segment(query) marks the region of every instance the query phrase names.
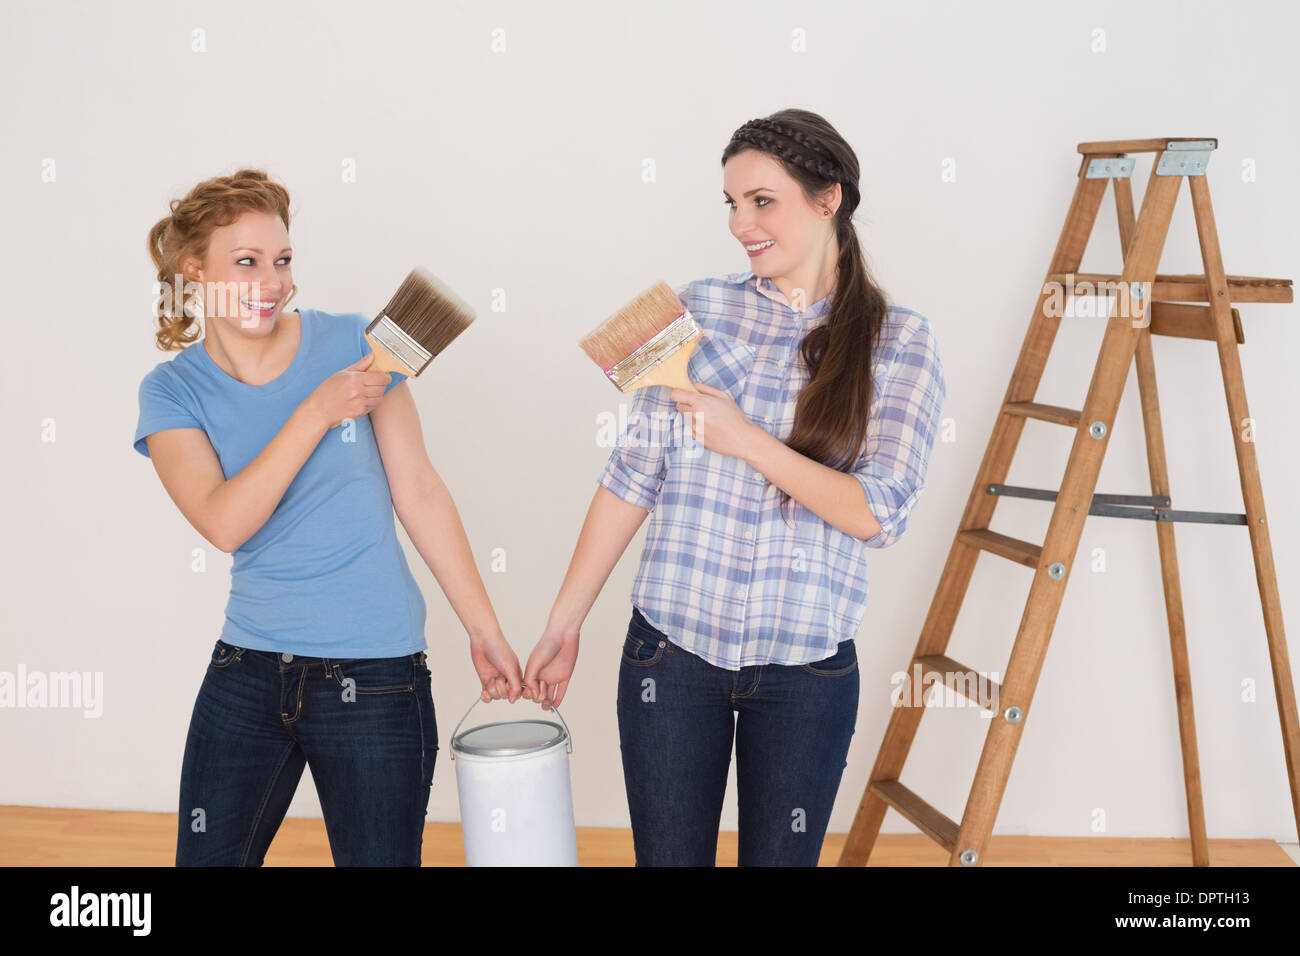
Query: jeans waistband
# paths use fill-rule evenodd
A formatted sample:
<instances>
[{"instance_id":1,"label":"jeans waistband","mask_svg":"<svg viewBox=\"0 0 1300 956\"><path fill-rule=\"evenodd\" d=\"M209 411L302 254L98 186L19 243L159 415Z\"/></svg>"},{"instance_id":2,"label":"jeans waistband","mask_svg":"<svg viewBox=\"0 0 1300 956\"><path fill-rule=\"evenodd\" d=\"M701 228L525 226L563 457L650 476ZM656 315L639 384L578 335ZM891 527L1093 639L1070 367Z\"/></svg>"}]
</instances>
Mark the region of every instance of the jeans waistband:
<instances>
[{"instance_id":1,"label":"jeans waistband","mask_svg":"<svg viewBox=\"0 0 1300 956\"><path fill-rule=\"evenodd\" d=\"M330 660L325 658L276 652L250 648L246 648L244 653L261 657L267 660L279 663L310 664L323 664Z\"/></svg>"},{"instance_id":2,"label":"jeans waistband","mask_svg":"<svg viewBox=\"0 0 1300 956\"><path fill-rule=\"evenodd\" d=\"M239 648L244 655L255 655L275 664L283 666L323 666L327 668L336 663L347 663L360 659L355 657L344 658L340 657L330 658L293 654L250 648ZM418 657L421 663L427 661L427 650L423 650L407 655L400 655L400 659L414 659ZM232 645L222 642L233 648L238 648L238 645Z\"/></svg>"}]
</instances>

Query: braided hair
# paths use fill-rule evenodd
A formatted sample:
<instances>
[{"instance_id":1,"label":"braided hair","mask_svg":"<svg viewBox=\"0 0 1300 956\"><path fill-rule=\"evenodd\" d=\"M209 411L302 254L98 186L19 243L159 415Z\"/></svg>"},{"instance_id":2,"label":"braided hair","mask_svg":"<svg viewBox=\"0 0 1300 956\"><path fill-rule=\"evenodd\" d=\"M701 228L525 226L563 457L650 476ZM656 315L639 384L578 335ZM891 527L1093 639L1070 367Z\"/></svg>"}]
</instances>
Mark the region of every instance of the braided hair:
<instances>
[{"instance_id":1,"label":"braided hair","mask_svg":"<svg viewBox=\"0 0 1300 956\"><path fill-rule=\"evenodd\" d=\"M734 132L722 155L723 166L735 154L753 149L773 156L800 185L810 205L829 187L839 182L842 198L833 218L838 249L833 293L827 321L807 332L800 345L800 354L811 376L797 398L793 429L785 444L798 452L843 472L854 468L864 451L873 392L872 359L888 309L887 297L871 276L851 217L860 203L858 158L840 134L823 117L806 110L790 108L745 123ZM788 493L778 488L782 512L791 499Z\"/></svg>"},{"instance_id":2,"label":"braided hair","mask_svg":"<svg viewBox=\"0 0 1300 956\"><path fill-rule=\"evenodd\" d=\"M775 155L787 164L799 166L824 180L838 182L843 181L843 171L828 148L800 129L772 119L760 118L750 120L737 129L732 137L732 144L746 143Z\"/></svg>"}]
</instances>

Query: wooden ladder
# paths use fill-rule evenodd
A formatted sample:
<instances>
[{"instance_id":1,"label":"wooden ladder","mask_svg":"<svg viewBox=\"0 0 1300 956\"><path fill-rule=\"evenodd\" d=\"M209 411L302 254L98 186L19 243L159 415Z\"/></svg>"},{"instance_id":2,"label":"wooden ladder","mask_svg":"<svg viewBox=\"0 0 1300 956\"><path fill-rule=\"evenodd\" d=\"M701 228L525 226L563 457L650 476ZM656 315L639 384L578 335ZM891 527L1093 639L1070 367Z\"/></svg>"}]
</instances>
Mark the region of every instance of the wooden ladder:
<instances>
[{"instance_id":1,"label":"wooden ladder","mask_svg":"<svg viewBox=\"0 0 1300 956\"><path fill-rule=\"evenodd\" d=\"M1293 808L1300 831L1300 730L1264 504L1250 423L1237 346L1245 341L1235 302L1292 302L1291 281L1225 275L1205 172L1217 139L1163 138L1082 143L1077 185L1006 394L902 687L902 706L895 706L838 865L865 865L888 807L892 807L950 853L949 866L985 863L985 851L1006 785L1087 514L1154 520L1162 568L1194 866L1209 863L1173 522L1185 520L1248 526L1263 612ZM1208 340L1217 345L1246 514L1172 511L1151 344L1151 334ZM900 774L925 709L916 681L945 686L992 711L991 723L960 825L901 783ZM983 551L1035 569L1032 584L1001 686L944 654L979 554ZM1110 296L1110 312L1087 397L1079 410L1035 402L1035 394L1061 319L1063 297L1080 291ZM1128 372L1135 355L1151 482L1151 496L1095 494L1095 486ZM1074 428L1075 435L1060 492L1004 485L1026 418ZM1156 272L1181 182L1186 177L1191 194L1204 269L1203 275L1163 275ZM1123 259L1121 275L1076 274L1108 183L1113 183ZM1045 540L1039 545L989 530L995 506L1004 495L1055 501ZM1136 222L1130 180L1134 161L1128 153L1156 153Z\"/></svg>"}]
</instances>

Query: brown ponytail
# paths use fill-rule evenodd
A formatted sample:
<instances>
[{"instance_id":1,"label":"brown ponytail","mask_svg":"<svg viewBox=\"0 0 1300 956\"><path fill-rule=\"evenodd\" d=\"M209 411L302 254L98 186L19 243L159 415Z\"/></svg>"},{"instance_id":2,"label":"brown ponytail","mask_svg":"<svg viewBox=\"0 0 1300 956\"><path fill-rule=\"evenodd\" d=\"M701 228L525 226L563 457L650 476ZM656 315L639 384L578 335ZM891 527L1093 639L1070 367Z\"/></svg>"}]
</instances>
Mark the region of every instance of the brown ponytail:
<instances>
[{"instance_id":1,"label":"brown ponytail","mask_svg":"<svg viewBox=\"0 0 1300 956\"><path fill-rule=\"evenodd\" d=\"M798 183L811 204L836 181L841 185L842 200L834 216L839 251L834 289L827 321L809 331L800 344L800 352L811 378L797 398L793 429L785 444L798 452L843 472L854 467L865 443L873 388L872 359L888 310L887 296L871 277L851 216L860 203L858 157L826 119L810 111L790 108L744 124L733 135L722 155L723 166L731 156L751 148L772 155ZM791 496L779 488L782 512Z\"/></svg>"}]
</instances>

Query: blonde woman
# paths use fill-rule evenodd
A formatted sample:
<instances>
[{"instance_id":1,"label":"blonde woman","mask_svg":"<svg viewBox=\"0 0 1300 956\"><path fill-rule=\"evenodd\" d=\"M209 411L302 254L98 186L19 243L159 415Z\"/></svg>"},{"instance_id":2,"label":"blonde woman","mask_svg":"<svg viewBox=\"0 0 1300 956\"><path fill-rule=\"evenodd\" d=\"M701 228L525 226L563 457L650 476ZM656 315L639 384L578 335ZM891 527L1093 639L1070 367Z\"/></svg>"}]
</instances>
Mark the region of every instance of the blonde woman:
<instances>
[{"instance_id":1,"label":"blonde woman","mask_svg":"<svg viewBox=\"0 0 1300 956\"><path fill-rule=\"evenodd\" d=\"M395 534L394 511L465 627L484 701L520 695L520 670L487 597L454 503L426 454L417 412L402 375L365 371L374 355L364 337L368 315L285 308L293 296L288 191L257 169L200 182L149 231L148 245L161 285L184 293L160 314L155 344L177 355L153 368L141 381L134 448L151 459L169 496L198 533L233 559L226 616L193 708L181 773L176 865L260 865L308 764L318 792L335 865L418 865L438 741L424 633L426 606Z\"/></svg>"},{"instance_id":2,"label":"blonde woman","mask_svg":"<svg viewBox=\"0 0 1300 956\"><path fill-rule=\"evenodd\" d=\"M825 119L806 110L790 109L742 124L722 153L724 196L731 234L751 261L749 271L690 282L677 293L705 330L688 367L700 393L655 387L635 391L627 435L608 460L545 631L527 662L525 697L561 704L577 658L580 627L613 567L648 514L652 515L632 594L632 615L622 646L616 710L637 865L713 865L733 740L737 759L740 865L816 865L855 724L860 686L855 645L868 594L867 554L897 541L922 490L946 389L930 323L912 310L889 304L870 277L852 219L859 202L859 166L853 150Z\"/></svg>"}]
</instances>

